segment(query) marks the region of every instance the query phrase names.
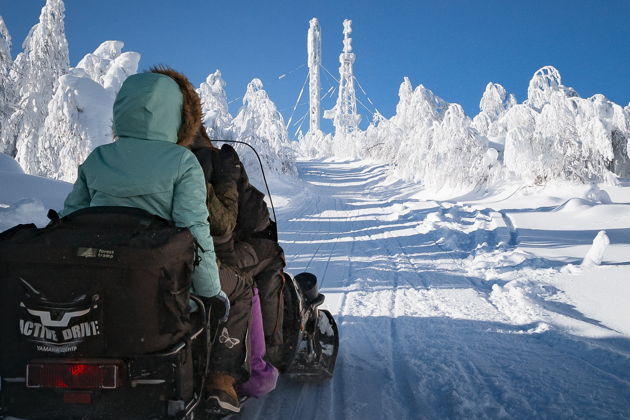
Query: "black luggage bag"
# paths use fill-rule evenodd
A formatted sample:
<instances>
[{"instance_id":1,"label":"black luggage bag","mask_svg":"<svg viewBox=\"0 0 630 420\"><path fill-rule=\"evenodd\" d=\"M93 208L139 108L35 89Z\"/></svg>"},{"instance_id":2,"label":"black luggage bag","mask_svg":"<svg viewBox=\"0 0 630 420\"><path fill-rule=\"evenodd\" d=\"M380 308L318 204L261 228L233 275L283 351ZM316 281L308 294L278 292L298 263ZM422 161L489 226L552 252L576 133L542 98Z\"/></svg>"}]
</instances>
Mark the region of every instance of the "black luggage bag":
<instances>
[{"instance_id":1,"label":"black luggage bag","mask_svg":"<svg viewBox=\"0 0 630 420\"><path fill-rule=\"evenodd\" d=\"M0 377L23 376L26 361L44 357L125 357L163 351L190 332L189 294L191 274L195 259L195 242L189 230L175 227L172 223L139 209L119 207L94 207L80 210L39 229L33 225L20 225L0 235Z\"/></svg>"}]
</instances>

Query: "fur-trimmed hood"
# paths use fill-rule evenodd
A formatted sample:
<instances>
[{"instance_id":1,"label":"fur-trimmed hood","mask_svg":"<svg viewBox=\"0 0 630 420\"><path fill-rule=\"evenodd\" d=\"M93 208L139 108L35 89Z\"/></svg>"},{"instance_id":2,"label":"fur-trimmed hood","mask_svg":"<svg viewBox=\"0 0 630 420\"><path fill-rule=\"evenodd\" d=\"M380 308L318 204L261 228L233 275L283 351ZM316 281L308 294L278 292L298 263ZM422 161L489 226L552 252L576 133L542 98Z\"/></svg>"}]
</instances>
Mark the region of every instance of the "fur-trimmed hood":
<instances>
[{"instance_id":1,"label":"fur-trimmed hood","mask_svg":"<svg viewBox=\"0 0 630 420\"><path fill-rule=\"evenodd\" d=\"M202 111L200 99L195 89L185 75L165 66L155 66L149 69L150 72L165 75L173 79L177 84L183 96L181 124L178 131L177 140L177 144L186 147L190 147L201 126Z\"/></svg>"},{"instance_id":2,"label":"fur-trimmed hood","mask_svg":"<svg viewBox=\"0 0 630 420\"><path fill-rule=\"evenodd\" d=\"M199 128L193 139L189 148L193 151L204 148L208 148L215 149L215 147L209 137L206 131L205 127L202 122Z\"/></svg>"}]
</instances>

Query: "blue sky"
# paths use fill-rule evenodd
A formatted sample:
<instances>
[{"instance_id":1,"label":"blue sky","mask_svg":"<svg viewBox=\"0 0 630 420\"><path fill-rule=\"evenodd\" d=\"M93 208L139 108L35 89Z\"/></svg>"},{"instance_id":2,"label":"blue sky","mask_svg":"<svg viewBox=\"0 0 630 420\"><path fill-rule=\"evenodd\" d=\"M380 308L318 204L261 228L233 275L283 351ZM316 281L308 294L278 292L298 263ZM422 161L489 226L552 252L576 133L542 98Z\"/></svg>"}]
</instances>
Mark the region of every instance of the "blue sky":
<instances>
[{"instance_id":1,"label":"blue sky","mask_svg":"<svg viewBox=\"0 0 630 420\"><path fill-rule=\"evenodd\" d=\"M374 1L312 0L219 1L190 0L181 2L150 0L66 0L66 35L69 41L71 64L76 64L83 55L92 51L104 40L115 39L126 42L125 49L142 53L141 70L155 64L167 64L185 73L197 85L218 67L225 78L232 113L236 112L247 83L254 77L262 79L266 89L287 120L306 76L306 34L309 18L319 17L323 35L323 65L338 76L338 56L342 46L342 22L345 17L353 20L353 45L356 55L355 74L378 109L388 118L395 112L398 88L404 76L409 76L414 86L422 84L447 101L460 103L472 118L478 111L478 103L488 81L501 83L521 101L525 99L528 82L535 70L545 65L555 65L561 73L565 84L574 88L584 97L599 93L624 106L630 101L630 0L519 1L513 0L453 1L389 0ZM36 23L43 0L0 0L0 11L13 38L15 56L31 26ZM306 94L293 119L298 119L306 113ZM322 90L326 91L331 82L323 75ZM362 126L371 118L364 108L360 107L364 114ZM371 109L370 105L360 94L360 99ZM323 108L334 105L330 99Z\"/></svg>"}]
</instances>

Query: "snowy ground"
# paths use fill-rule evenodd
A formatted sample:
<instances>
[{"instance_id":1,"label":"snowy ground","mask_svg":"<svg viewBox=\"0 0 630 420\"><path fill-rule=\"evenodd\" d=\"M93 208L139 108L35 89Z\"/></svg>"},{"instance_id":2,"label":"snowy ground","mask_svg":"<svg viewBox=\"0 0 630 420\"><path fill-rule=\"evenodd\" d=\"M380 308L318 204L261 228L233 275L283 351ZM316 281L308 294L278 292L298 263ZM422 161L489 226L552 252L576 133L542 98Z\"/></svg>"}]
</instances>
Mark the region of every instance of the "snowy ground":
<instances>
[{"instance_id":1,"label":"snowy ground","mask_svg":"<svg viewBox=\"0 0 630 420\"><path fill-rule=\"evenodd\" d=\"M486 194L468 194L447 201L443 195L419 192L416 186L387 178L385 167L358 162L300 162L300 181L296 184L271 180L283 244L292 273L308 270L319 276L321 287L340 327L341 345L335 377L324 385L303 385L283 379L274 394L247 403L242 418L362 419L579 418L630 418L630 182L601 190L587 186L551 185L544 189L507 186ZM71 185L25 175L8 160L0 160L0 230L29 220L44 224L47 207L59 208ZM605 230L611 242L600 266L579 267L598 231Z\"/></svg>"},{"instance_id":2,"label":"snowy ground","mask_svg":"<svg viewBox=\"0 0 630 420\"><path fill-rule=\"evenodd\" d=\"M556 185L543 189L509 187L486 195L472 194L449 201L435 201L408 184L387 179L383 165L302 161L299 172L306 184L279 211L281 236L292 273L308 270L318 275L328 303L340 326L341 346L336 373L331 383L315 386L282 381L278 392L247 404L243 418L363 419L524 418L629 418L630 410L630 186L604 187L605 193L582 186ZM605 229L611 241L601 266L582 268L578 266L600 229Z\"/></svg>"}]
</instances>

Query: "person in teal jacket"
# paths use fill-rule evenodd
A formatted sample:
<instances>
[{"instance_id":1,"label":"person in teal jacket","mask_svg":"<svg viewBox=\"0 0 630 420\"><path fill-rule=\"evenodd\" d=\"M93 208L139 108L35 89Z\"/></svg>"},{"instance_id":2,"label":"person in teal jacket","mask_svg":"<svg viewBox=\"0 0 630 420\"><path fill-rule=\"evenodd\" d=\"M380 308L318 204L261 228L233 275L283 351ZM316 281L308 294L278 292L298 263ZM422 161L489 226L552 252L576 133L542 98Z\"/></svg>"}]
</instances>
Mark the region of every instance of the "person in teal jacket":
<instances>
[{"instance_id":1,"label":"person in teal jacket","mask_svg":"<svg viewBox=\"0 0 630 420\"><path fill-rule=\"evenodd\" d=\"M192 277L193 292L204 297L218 296L228 312L229 304L221 289L214 248L209 228L204 174L194 154L187 149L201 124L201 110L199 98L192 86L184 76L171 70L171 72L182 77L174 78L165 74L143 73L133 75L125 80L116 98L113 110L113 129L116 141L96 148L79 168L77 179L71 192L66 199L60 215L64 216L79 209L91 206L123 206L140 208L166 219L174 221L177 226L189 228L202 249L201 260Z\"/></svg>"}]
</instances>

